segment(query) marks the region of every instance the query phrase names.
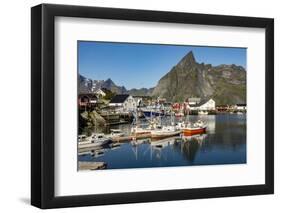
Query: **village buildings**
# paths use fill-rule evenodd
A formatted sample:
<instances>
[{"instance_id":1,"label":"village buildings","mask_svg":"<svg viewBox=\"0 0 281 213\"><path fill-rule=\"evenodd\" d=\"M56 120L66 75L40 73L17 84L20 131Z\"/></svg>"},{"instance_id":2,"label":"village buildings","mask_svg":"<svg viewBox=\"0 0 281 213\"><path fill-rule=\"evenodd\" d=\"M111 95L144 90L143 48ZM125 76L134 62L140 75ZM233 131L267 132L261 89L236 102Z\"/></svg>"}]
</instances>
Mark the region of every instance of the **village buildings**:
<instances>
[{"instance_id":1,"label":"village buildings","mask_svg":"<svg viewBox=\"0 0 281 213\"><path fill-rule=\"evenodd\" d=\"M117 111L121 111L126 112L135 111L137 108L137 103L135 99L130 95L126 94L122 94L120 95L115 95L111 100L109 103L109 107L114 107Z\"/></svg>"},{"instance_id":2,"label":"village buildings","mask_svg":"<svg viewBox=\"0 0 281 213\"><path fill-rule=\"evenodd\" d=\"M189 105L190 110L199 111L215 111L216 109L215 101L212 99L201 99L200 101L195 103L196 104L192 104L195 102L188 103Z\"/></svg>"}]
</instances>

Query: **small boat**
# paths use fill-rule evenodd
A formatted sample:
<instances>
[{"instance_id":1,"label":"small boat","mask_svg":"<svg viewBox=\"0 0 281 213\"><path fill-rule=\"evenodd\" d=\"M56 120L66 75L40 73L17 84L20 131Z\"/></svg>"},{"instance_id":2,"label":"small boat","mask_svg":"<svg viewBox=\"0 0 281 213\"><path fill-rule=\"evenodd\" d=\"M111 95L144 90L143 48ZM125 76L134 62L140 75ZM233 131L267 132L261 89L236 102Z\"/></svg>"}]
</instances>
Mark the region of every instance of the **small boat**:
<instances>
[{"instance_id":1,"label":"small boat","mask_svg":"<svg viewBox=\"0 0 281 213\"><path fill-rule=\"evenodd\" d=\"M90 138L90 139L85 141L79 142L78 141L78 146L79 148L83 148L96 147L104 145L110 142L111 141L110 138L106 137L103 133L98 133L100 134L93 134Z\"/></svg>"},{"instance_id":2,"label":"small boat","mask_svg":"<svg viewBox=\"0 0 281 213\"><path fill-rule=\"evenodd\" d=\"M198 115L208 115L208 112L206 111L200 111L199 110Z\"/></svg>"},{"instance_id":3,"label":"small boat","mask_svg":"<svg viewBox=\"0 0 281 213\"><path fill-rule=\"evenodd\" d=\"M181 132L181 130L179 130L174 126L163 126L162 128L156 129L151 131L151 137L154 139L158 139L170 137L176 136L180 134Z\"/></svg>"},{"instance_id":4,"label":"small boat","mask_svg":"<svg viewBox=\"0 0 281 213\"><path fill-rule=\"evenodd\" d=\"M202 134L206 132L207 125L205 124L201 121L198 121L192 124L191 123L187 124L185 128L183 128L183 132L184 136L188 136L198 134Z\"/></svg>"},{"instance_id":5,"label":"small boat","mask_svg":"<svg viewBox=\"0 0 281 213\"><path fill-rule=\"evenodd\" d=\"M91 137L87 137L84 135L79 135L78 138L78 147L81 148L85 148L90 147L87 145L91 144Z\"/></svg>"},{"instance_id":6,"label":"small boat","mask_svg":"<svg viewBox=\"0 0 281 213\"><path fill-rule=\"evenodd\" d=\"M100 134L94 134L91 139L91 143L95 145L96 146L101 146L106 144L110 142L110 138L106 137L103 133L98 133Z\"/></svg>"},{"instance_id":7,"label":"small boat","mask_svg":"<svg viewBox=\"0 0 281 213\"><path fill-rule=\"evenodd\" d=\"M134 112L133 114L135 118L133 123L134 123L132 128L131 129L131 134L137 135L150 134L151 130L149 127L142 127L139 122L138 117Z\"/></svg>"},{"instance_id":8,"label":"small boat","mask_svg":"<svg viewBox=\"0 0 281 213\"><path fill-rule=\"evenodd\" d=\"M90 140L88 139L90 138L85 135L78 135L78 142L82 142L86 141Z\"/></svg>"},{"instance_id":9,"label":"small boat","mask_svg":"<svg viewBox=\"0 0 281 213\"><path fill-rule=\"evenodd\" d=\"M149 128L145 128L137 126L131 128L131 133L136 135L149 134L151 133L151 129Z\"/></svg>"},{"instance_id":10,"label":"small boat","mask_svg":"<svg viewBox=\"0 0 281 213\"><path fill-rule=\"evenodd\" d=\"M111 138L124 136L124 132L123 134L122 130L118 129L110 129L111 132L109 136Z\"/></svg>"}]
</instances>

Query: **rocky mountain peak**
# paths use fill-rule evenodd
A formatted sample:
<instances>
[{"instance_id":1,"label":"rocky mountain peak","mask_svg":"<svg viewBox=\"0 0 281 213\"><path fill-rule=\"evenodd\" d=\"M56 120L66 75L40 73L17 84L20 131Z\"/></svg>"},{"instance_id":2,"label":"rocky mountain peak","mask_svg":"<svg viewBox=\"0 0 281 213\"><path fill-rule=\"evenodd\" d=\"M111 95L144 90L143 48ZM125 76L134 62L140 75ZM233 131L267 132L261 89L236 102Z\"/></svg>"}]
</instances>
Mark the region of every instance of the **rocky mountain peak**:
<instances>
[{"instance_id":1,"label":"rocky mountain peak","mask_svg":"<svg viewBox=\"0 0 281 213\"><path fill-rule=\"evenodd\" d=\"M214 67L210 65L202 63L201 64L197 63L192 51L191 51L182 58L180 62L176 65L166 74L161 78L153 91L152 96L157 97L165 98L169 101L176 102L181 102L190 97L211 98L215 100L217 105L224 104L246 103L246 73L243 67L235 65L221 65Z\"/></svg>"},{"instance_id":2,"label":"rocky mountain peak","mask_svg":"<svg viewBox=\"0 0 281 213\"><path fill-rule=\"evenodd\" d=\"M109 78L104 82L104 85L108 86L106 87L115 86L115 83L111 80L113 79Z\"/></svg>"},{"instance_id":3,"label":"rocky mountain peak","mask_svg":"<svg viewBox=\"0 0 281 213\"><path fill-rule=\"evenodd\" d=\"M182 67L182 68L194 65L197 63L195 59L194 55L192 51L189 51L191 52L187 52L189 53L185 55L178 64L178 66Z\"/></svg>"}]
</instances>

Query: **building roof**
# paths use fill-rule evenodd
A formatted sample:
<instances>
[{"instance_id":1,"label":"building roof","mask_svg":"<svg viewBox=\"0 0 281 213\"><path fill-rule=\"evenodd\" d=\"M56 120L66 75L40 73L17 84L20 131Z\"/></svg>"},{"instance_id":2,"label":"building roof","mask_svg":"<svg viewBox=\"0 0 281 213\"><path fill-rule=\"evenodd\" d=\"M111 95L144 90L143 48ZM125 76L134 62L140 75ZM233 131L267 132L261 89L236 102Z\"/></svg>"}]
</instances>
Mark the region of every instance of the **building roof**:
<instances>
[{"instance_id":1,"label":"building roof","mask_svg":"<svg viewBox=\"0 0 281 213\"><path fill-rule=\"evenodd\" d=\"M128 94L123 94L121 95L116 95L111 99L110 103L124 103L129 96Z\"/></svg>"}]
</instances>

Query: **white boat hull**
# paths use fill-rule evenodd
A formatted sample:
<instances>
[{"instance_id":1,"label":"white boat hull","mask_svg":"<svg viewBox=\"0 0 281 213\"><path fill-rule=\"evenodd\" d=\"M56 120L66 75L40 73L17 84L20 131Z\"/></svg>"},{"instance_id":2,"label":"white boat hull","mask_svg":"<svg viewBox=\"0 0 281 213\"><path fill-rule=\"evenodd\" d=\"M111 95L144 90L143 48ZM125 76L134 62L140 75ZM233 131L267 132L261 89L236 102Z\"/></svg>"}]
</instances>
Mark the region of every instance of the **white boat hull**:
<instances>
[{"instance_id":1,"label":"white boat hull","mask_svg":"<svg viewBox=\"0 0 281 213\"><path fill-rule=\"evenodd\" d=\"M174 131L163 131L159 130L161 131L155 130L157 131L152 131L151 133L151 137L154 139L160 138L164 138L176 136L180 134L181 132L180 130Z\"/></svg>"}]
</instances>

